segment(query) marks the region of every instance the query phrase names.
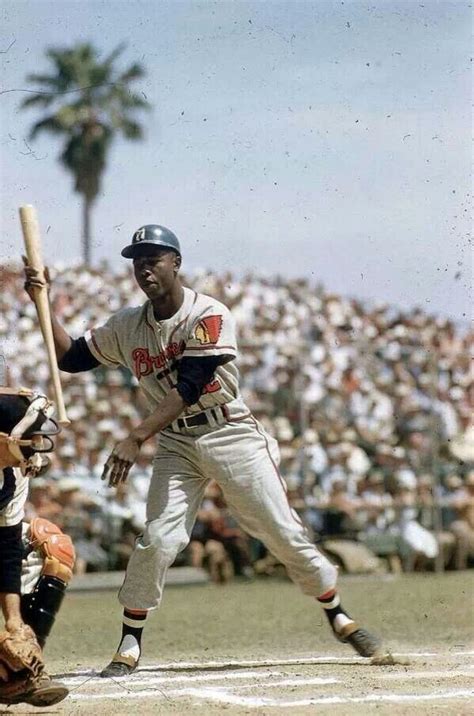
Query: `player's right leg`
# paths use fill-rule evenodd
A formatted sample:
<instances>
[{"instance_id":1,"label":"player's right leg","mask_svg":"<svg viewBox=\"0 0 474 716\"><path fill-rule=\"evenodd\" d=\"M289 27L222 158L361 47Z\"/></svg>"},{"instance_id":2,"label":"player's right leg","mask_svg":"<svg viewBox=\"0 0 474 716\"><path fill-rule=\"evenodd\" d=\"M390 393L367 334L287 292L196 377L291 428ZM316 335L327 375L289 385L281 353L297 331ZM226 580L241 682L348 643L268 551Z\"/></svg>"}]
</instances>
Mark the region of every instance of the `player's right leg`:
<instances>
[{"instance_id":1,"label":"player's right leg","mask_svg":"<svg viewBox=\"0 0 474 716\"><path fill-rule=\"evenodd\" d=\"M224 439L226 431L236 434L233 442L221 439L219 462L214 461L215 448L207 451L207 458L231 510L246 531L263 542L274 556L284 564L291 579L298 584L304 593L317 599L328 619L335 636L342 641L347 642L362 656L370 657L376 653L380 645L379 640L363 629L342 609L336 588L337 569L315 545L298 515L289 505L285 484L278 470L279 452L277 442L268 435L257 421L252 419L235 427L230 425L221 430ZM232 445L232 459L227 459L224 450L227 444Z\"/></svg>"},{"instance_id":2,"label":"player's right leg","mask_svg":"<svg viewBox=\"0 0 474 716\"><path fill-rule=\"evenodd\" d=\"M147 519L145 531L137 540L126 570L125 580L119 593L119 601L125 607L120 644L111 662L100 674L104 677L114 677L127 675L137 667L141 652L141 635L148 612L158 607L161 602L166 574L176 557L188 544L207 481L201 474L193 459L191 448L182 455L160 446L154 463L147 503Z\"/></svg>"}]
</instances>

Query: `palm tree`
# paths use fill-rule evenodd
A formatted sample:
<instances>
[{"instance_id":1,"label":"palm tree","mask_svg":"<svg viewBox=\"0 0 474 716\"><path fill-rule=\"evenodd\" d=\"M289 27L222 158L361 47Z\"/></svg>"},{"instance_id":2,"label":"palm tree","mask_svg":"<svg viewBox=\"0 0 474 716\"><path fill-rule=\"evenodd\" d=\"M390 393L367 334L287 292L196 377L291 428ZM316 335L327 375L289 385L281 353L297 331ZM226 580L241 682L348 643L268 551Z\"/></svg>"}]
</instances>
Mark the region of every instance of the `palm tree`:
<instances>
[{"instance_id":1,"label":"palm tree","mask_svg":"<svg viewBox=\"0 0 474 716\"><path fill-rule=\"evenodd\" d=\"M120 134L131 140L142 139L143 131L136 118L137 112L151 108L143 93L139 94L130 90L130 84L144 76L145 72L140 63L133 63L125 71L119 71L114 64L125 47L122 43L103 60L95 47L90 44L79 44L71 48L49 48L45 53L54 66L52 74L30 74L26 80L41 87L23 101L22 108L37 107L48 109L48 113L31 127L30 140L43 131L55 134L64 139L60 160L74 178L75 189L83 198L82 244L84 264L89 265L91 257L91 210L99 192L102 175L106 166L108 152L114 137Z\"/></svg>"}]
</instances>

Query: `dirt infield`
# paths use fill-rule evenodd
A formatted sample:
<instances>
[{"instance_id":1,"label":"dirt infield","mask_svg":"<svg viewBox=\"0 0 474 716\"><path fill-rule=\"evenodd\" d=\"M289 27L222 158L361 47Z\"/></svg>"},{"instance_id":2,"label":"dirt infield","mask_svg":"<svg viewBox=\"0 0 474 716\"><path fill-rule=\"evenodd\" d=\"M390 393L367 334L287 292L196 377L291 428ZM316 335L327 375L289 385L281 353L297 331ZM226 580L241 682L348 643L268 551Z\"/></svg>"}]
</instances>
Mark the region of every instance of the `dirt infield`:
<instances>
[{"instance_id":1,"label":"dirt infield","mask_svg":"<svg viewBox=\"0 0 474 716\"><path fill-rule=\"evenodd\" d=\"M212 585L168 589L162 611L151 616L144 640L144 655L139 670L128 679L99 679L95 674L109 659L117 645L121 611L112 593L69 595L47 650L48 665L72 688L70 697L47 713L66 714L129 714L135 709L141 714L231 714L326 714L369 713L386 714L467 714L474 695L474 634L472 614L473 578L468 572L437 577L433 575L406 576L395 579L357 578L340 579L346 607L382 636L398 660L410 663L375 667L333 639L315 606L287 581L267 581L218 587ZM19 706L8 712L27 713L38 710Z\"/></svg>"},{"instance_id":2,"label":"dirt infield","mask_svg":"<svg viewBox=\"0 0 474 716\"><path fill-rule=\"evenodd\" d=\"M335 714L360 713L375 710L379 713L406 713L429 714L437 712L459 714L467 711L468 701L474 694L472 687L474 672L472 653L450 656L434 653L429 655L403 654L410 659L410 666L374 667L356 658L315 657L311 659L280 659L216 664L211 662L192 664L183 662L179 665L160 664L145 667L128 679L102 681L96 678L85 681L89 676L84 673L66 678L66 683L75 690L69 698L67 713L76 714L96 713L111 714L129 714L133 707L143 713L175 714L180 713L213 714L282 713L309 714L314 712Z\"/></svg>"}]
</instances>

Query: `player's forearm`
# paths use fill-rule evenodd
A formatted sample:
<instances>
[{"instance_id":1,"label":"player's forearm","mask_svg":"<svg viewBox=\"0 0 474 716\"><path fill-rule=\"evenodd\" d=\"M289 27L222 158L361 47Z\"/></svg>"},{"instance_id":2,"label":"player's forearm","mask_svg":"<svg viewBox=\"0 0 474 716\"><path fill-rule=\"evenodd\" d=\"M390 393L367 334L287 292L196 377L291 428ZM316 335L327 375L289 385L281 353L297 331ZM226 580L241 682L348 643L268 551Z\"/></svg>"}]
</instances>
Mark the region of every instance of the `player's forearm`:
<instances>
[{"instance_id":1,"label":"player's forearm","mask_svg":"<svg viewBox=\"0 0 474 716\"><path fill-rule=\"evenodd\" d=\"M20 600L19 594L0 593L0 606L3 614L5 625L11 632L13 630L22 623Z\"/></svg>"},{"instance_id":2,"label":"player's forearm","mask_svg":"<svg viewBox=\"0 0 474 716\"><path fill-rule=\"evenodd\" d=\"M19 595L21 592L21 570L23 554L22 535L22 525L21 522L15 525L0 527L0 595ZM1 605L3 610L4 599L2 600Z\"/></svg>"},{"instance_id":3,"label":"player's forearm","mask_svg":"<svg viewBox=\"0 0 474 716\"><path fill-rule=\"evenodd\" d=\"M13 526L0 528L0 608L4 618L6 628L12 632L22 624L20 596L21 586L21 568L23 552L22 539L22 527L20 523Z\"/></svg>"},{"instance_id":4,"label":"player's forearm","mask_svg":"<svg viewBox=\"0 0 474 716\"><path fill-rule=\"evenodd\" d=\"M51 310L51 319L56 353L58 362L59 362L72 345L72 339L63 327Z\"/></svg>"},{"instance_id":5,"label":"player's forearm","mask_svg":"<svg viewBox=\"0 0 474 716\"><path fill-rule=\"evenodd\" d=\"M140 443L140 444L158 433L179 417L185 407L185 403L176 389L173 389L161 402L156 410L131 432L130 437Z\"/></svg>"}]
</instances>

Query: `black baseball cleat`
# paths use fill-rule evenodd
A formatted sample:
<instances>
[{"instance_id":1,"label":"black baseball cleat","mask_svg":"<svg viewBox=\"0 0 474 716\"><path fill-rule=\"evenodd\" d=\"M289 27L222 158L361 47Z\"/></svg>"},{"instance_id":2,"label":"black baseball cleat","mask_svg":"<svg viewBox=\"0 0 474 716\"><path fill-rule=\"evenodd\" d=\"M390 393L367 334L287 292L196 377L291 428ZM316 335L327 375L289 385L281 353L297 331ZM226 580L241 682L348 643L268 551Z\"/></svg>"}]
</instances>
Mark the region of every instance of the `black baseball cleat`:
<instances>
[{"instance_id":1,"label":"black baseball cleat","mask_svg":"<svg viewBox=\"0 0 474 716\"><path fill-rule=\"evenodd\" d=\"M382 645L381 640L366 630L359 627L356 623L352 622L344 627L341 632L334 631L336 638L343 643L349 643L360 656L368 658L373 657L379 653Z\"/></svg>"},{"instance_id":2,"label":"black baseball cleat","mask_svg":"<svg viewBox=\"0 0 474 716\"><path fill-rule=\"evenodd\" d=\"M120 677L127 676L133 673L138 666L139 660L135 660L134 657L116 654L108 665L100 673L100 677L105 678L111 677L115 678Z\"/></svg>"}]
</instances>

